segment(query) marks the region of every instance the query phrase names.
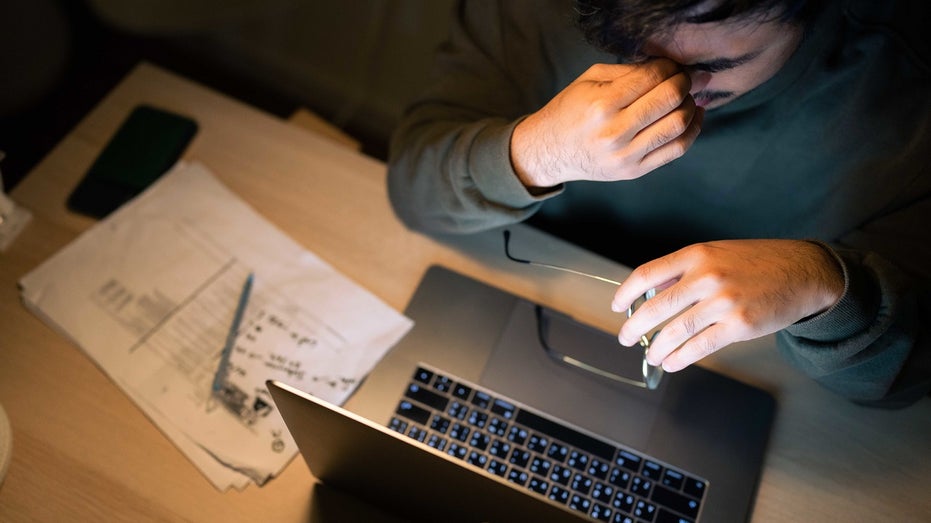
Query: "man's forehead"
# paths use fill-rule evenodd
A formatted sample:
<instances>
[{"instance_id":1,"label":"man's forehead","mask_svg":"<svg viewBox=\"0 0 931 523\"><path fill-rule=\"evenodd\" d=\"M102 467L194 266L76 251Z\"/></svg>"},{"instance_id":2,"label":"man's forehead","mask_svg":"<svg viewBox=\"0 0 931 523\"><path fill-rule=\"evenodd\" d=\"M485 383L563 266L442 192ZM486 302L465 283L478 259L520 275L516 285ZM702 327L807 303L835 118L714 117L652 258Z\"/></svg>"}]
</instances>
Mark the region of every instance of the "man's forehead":
<instances>
[{"instance_id":1,"label":"man's forehead","mask_svg":"<svg viewBox=\"0 0 931 523\"><path fill-rule=\"evenodd\" d=\"M664 55L682 63L708 62L724 60L732 62L736 65L755 59L772 42L778 39L782 33L782 23L772 20L754 18L697 24L685 23L679 24L665 33L648 38L644 44L643 51L649 55Z\"/></svg>"}]
</instances>

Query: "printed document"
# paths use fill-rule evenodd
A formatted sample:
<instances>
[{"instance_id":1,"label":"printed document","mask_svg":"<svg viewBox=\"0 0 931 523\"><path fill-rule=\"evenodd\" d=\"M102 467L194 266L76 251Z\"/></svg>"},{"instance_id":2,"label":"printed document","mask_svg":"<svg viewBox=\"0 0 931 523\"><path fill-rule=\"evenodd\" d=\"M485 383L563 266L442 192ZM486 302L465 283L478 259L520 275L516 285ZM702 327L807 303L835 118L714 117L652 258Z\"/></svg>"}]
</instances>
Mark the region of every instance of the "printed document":
<instances>
[{"instance_id":1,"label":"printed document","mask_svg":"<svg viewBox=\"0 0 931 523\"><path fill-rule=\"evenodd\" d=\"M263 383L274 378L336 404L342 404L382 356L411 328L411 321L289 238L218 181L204 165L181 163L135 199L94 226L19 281L23 300L32 311L79 345L205 475L219 489L242 488L251 482L261 485L280 472L298 452ZM254 274L253 288L226 366L226 384L236 393L221 401L212 392L212 384L246 278Z\"/></svg>"}]
</instances>

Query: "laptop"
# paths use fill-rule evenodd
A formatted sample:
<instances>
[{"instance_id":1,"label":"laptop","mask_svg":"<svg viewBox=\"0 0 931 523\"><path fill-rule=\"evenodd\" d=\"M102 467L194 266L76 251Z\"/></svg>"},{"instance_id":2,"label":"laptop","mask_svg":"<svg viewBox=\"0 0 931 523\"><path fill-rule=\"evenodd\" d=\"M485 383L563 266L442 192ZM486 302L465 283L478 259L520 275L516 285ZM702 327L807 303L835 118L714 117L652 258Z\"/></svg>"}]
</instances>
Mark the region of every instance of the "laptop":
<instances>
[{"instance_id":1,"label":"laptop","mask_svg":"<svg viewBox=\"0 0 931 523\"><path fill-rule=\"evenodd\" d=\"M383 358L343 409L276 381L267 382L271 395L310 470L323 484L365 500L392 515L411 521L488 521L735 522L749 519L775 411L775 399L762 390L696 366L665 376L655 390L639 388L588 372L553 356L556 352L619 373L637 374L643 353L619 346L614 335L589 327L565 315L439 266L429 267L405 312L416 323L410 332Z\"/></svg>"}]
</instances>

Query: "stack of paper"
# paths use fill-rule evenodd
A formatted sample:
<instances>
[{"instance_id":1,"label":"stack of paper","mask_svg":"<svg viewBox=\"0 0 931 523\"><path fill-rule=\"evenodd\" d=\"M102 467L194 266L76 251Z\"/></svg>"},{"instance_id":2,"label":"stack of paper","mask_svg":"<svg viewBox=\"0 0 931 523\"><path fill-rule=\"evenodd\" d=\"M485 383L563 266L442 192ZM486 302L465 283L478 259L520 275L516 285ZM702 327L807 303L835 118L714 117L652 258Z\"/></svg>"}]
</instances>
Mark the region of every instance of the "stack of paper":
<instances>
[{"instance_id":1,"label":"stack of paper","mask_svg":"<svg viewBox=\"0 0 931 523\"><path fill-rule=\"evenodd\" d=\"M31 310L74 341L118 384L218 489L242 488L251 481L260 485L280 472L298 452L263 385L266 379L278 379L338 405L344 402L371 367L411 328L411 321L295 243L228 190L201 164L179 164L146 192L96 225L20 281L23 300ZM236 404L224 404L213 395L211 386L244 282L251 272L255 283L230 359L227 381L237 392Z\"/></svg>"}]
</instances>

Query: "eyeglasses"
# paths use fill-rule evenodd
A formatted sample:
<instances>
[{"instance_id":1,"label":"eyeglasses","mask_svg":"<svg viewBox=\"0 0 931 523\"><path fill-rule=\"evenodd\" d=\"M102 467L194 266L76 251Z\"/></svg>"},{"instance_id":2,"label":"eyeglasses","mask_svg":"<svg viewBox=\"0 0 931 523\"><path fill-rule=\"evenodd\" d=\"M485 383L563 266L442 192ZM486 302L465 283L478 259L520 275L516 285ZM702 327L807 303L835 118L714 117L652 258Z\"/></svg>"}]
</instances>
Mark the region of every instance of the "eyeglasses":
<instances>
[{"instance_id":1,"label":"eyeglasses","mask_svg":"<svg viewBox=\"0 0 931 523\"><path fill-rule=\"evenodd\" d=\"M543 306L536 305L535 309L537 322L538 338L542 347L551 357L560 362L602 377L615 381L651 390L657 389L664 374L662 367L650 365L645 358L649 348L659 331L655 331L648 335L641 336L639 343L643 350L641 369L642 379L634 379L586 362L556 349L548 344L548 323ZM565 272L619 286L620 282L600 276L561 266L514 257L509 250L510 230L503 231L505 256L511 261ZM628 319L647 300L653 298L656 293L655 289L650 289L631 304L627 311Z\"/></svg>"}]
</instances>

